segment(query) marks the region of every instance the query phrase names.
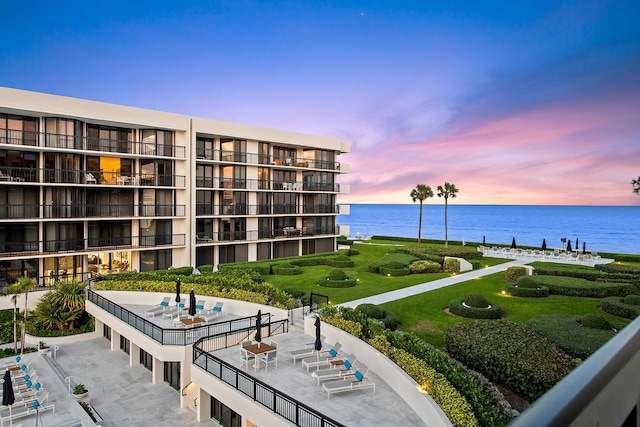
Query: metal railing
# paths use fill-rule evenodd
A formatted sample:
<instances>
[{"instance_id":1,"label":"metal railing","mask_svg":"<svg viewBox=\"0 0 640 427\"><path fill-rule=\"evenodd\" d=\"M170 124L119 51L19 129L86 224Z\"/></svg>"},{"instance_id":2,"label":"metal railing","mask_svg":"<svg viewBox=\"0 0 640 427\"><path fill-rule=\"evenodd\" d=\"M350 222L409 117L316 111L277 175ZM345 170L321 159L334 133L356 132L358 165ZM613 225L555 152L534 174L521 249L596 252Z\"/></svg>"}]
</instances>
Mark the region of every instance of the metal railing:
<instances>
[{"instance_id":1,"label":"metal railing","mask_svg":"<svg viewBox=\"0 0 640 427\"><path fill-rule=\"evenodd\" d=\"M196 204L196 216L211 215L263 215L288 213L299 214L337 213L339 209L337 205L327 205L307 204L303 205L289 204L284 205L280 204L270 205L252 205L244 204L222 205L202 203Z\"/></svg>"},{"instance_id":2,"label":"metal railing","mask_svg":"<svg viewBox=\"0 0 640 427\"><path fill-rule=\"evenodd\" d=\"M340 171L340 163L335 161L329 161L300 158L284 156L262 155L255 153L249 153L229 151L205 148L196 148L196 156L198 160L207 160L230 163L237 163L260 164L272 166L282 166L302 168L330 170Z\"/></svg>"},{"instance_id":3,"label":"metal railing","mask_svg":"<svg viewBox=\"0 0 640 427\"><path fill-rule=\"evenodd\" d=\"M110 218L133 217L151 217L160 216L183 217L185 216L186 209L185 205L132 205L128 204L120 205L116 204L108 205L79 205L55 204L39 205L35 204L25 205L13 205L8 205L0 206L0 219L23 219L40 218L41 208L43 218L76 218L80 219L91 218Z\"/></svg>"},{"instance_id":4,"label":"metal railing","mask_svg":"<svg viewBox=\"0 0 640 427\"><path fill-rule=\"evenodd\" d=\"M237 241L253 241L265 239L279 239L281 238L288 239L315 236L330 236L339 235L339 227L304 227L300 228L292 227L286 227L281 229L266 229L239 231L200 232L196 234L196 243L201 244L218 242Z\"/></svg>"},{"instance_id":5,"label":"metal railing","mask_svg":"<svg viewBox=\"0 0 640 427\"><path fill-rule=\"evenodd\" d=\"M196 179L196 188L203 188L259 190L291 191L289 192L310 191L335 192L340 192L340 184L334 183L308 182L270 181L254 179L234 178L208 177L197 176Z\"/></svg>"},{"instance_id":6,"label":"metal railing","mask_svg":"<svg viewBox=\"0 0 640 427\"><path fill-rule=\"evenodd\" d=\"M241 334L252 329L255 330L256 316L246 317L192 327L187 329L181 328L162 328L151 321L138 315L91 290L87 290L87 299L101 308L162 345L186 346L210 336L221 336L225 334ZM263 326L271 325L271 313L263 313L262 318L265 323Z\"/></svg>"},{"instance_id":7,"label":"metal railing","mask_svg":"<svg viewBox=\"0 0 640 427\"><path fill-rule=\"evenodd\" d=\"M255 378L243 370L230 364L211 354L212 351L238 344L246 339L247 335L243 335L241 330L228 333L224 333L219 335L200 339L193 345L193 364L247 396L263 406L297 426L328 427L337 427L343 425L281 391ZM273 331L277 322L269 323L270 330ZM288 320L282 320L282 325L288 325Z\"/></svg>"},{"instance_id":8,"label":"metal railing","mask_svg":"<svg viewBox=\"0 0 640 427\"><path fill-rule=\"evenodd\" d=\"M26 255L35 255L53 252L77 252L113 250L122 250L147 247L174 246L185 246L185 234L174 234L171 235L131 236L115 237L87 238L56 240L34 241L6 242L0 242L0 258L9 256Z\"/></svg>"}]
</instances>

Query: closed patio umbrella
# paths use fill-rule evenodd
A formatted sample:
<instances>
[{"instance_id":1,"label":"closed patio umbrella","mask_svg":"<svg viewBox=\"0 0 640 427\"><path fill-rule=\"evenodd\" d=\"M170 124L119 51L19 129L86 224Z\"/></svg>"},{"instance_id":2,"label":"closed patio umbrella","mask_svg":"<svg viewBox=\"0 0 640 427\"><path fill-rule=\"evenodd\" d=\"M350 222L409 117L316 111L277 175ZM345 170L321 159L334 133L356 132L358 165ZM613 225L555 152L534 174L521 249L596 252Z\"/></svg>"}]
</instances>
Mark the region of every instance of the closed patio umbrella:
<instances>
[{"instance_id":1,"label":"closed patio umbrella","mask_svg":"<svg viewBox=\"0 0 640 427\"><path fill-rule=\"evenodd\" d=\"M9 416L11 425L12 425L11 408L14 402L15 402L15 398L10 371L7 369L4 375L3 392L2 405L9 406Z\"/></svg>"},{"instance_id":2,"label":"closed patio umbrella","mask_svg":"<svg viewBox=\"0 0 640 427\"><path fill-rule=\"evenodd\" d=\"M572 250L571 244L571 240L568 240L567 245L566 251L569 252L573 251Z\"/></svg>"},{"instance_id":3,"label":"closed patio umbrella","mask_svg":"<svg viewBox=\"0 0 640 427\"><path fill-rule=\"evenodd\" d=\"M314 349L319 352L322 348L321 335L321 329L320 331L321 323L319 317L316 317L315 323L314 324L316 328L315 333L316 337L314 345Z\"/></svg>"},{"instance_id":4,"label":"closed patio umbrella","mask_svg":"<svg viewBox=\"0 0 640 427\"><path fill-rule=\"evenodd\" d=\"M193 288L190 292L189 308L188 312L191 317L195 316L196 312L196 299L195 294Z\"/></svg>"},{"instance_id":5,"label":"closed patio umbrella","mask_svg":"<svg viewBox=\"0 0 640 427\"><path fill-rule=\"evenodd\" d=\"M512 249L516 249L516 243L515 238L514 236L512 240L511 247Z\"/></svg>"},{"instance_id":6,"label":"closed patio umbrella","mask_svg":"<svg viewBox=\"0 0 640 427\"><path fill-rule=\"evenodd\" d=\"M583 246L582 253L583 255L586 254L586 242L583 241Z\"/></svg>"},{"instance_id":7,"label":"closed patio umbrella","mask_svg":"<svg viewBox=\"0 0 640 427\"><path fill-rule=\"evenodd\" d=\"M176 296L175 298L176 304L180 303L181 299L180 300L181 284L180 279L177 279L176 282Z\"/></svg>"},{"instance_id":8,"label":"closed patio umbrella","mask_svg":"<svg viewBox=\"0 0 640 427\"><path fill-rule=\"evenodd\" d=\"M546 243L546 239L543 238L543 240L541 248L542 251L546 251L547 247Z\"/></svg>"},{"instance_id":9,"label":"closed patio umbrella","mask_svg":"<svg viewBox=\"0 0 640 427\"><path fill-rule=\"evenodd\" d=\"M254 338L256 342L260 343L262 338L261 335L261 328L262 330L261 321L261 316L262 318L261 310L258 310L256 318L256 333Z\"/></svg>"}]
</instances>

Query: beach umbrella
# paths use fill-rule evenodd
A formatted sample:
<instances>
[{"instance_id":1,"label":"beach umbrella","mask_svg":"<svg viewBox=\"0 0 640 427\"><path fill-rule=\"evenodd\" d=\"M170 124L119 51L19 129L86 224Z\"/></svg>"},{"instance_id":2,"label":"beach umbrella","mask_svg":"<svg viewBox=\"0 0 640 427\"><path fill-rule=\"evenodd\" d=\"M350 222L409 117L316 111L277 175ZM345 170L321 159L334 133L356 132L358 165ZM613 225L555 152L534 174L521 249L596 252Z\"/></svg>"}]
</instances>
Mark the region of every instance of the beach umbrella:
<instances>
[{"instance_id":1,"label":"beach umbrella","mask_svg":"<svg viewBox=\"0 0 640 427\"><path fill-rule=\"evenodd\" d=\"M191 317L195 316L196 312L196 299L195 294L193 288L190 292L189 308L188 313Z\"/></svg>"},{"instance_id":2,"label":"beach umbrella","mask_svg":"<svg viewBox=\"0 0 640 427\"><path fill-rule=\"evenodd\" d=\"M585 254L586 254L586 242L583 241L583 246L582 253Z\"/></svg>"},{"instance_id":3,"label":"beach umbrella","mask_svg":"<svg viewBox=\"0 0 640 427\"><path fill-rule=\"evenodd\" d=\"M11 406L15 403L15 398L10 371L6 370L4 375L3 392L2 405L9 406L9 416L11 425L12 425Z\"/></svg>"},{"instance_id":4,"label":"beach umbrella","mask_svg":"<svg viewBox=\"0 0 640 427\"><path fill-rule=\"evenodd\" d=\"M180 279L177 279L176 282L176 296L175 300L177 304L180 303L181 299L180 300L181 284Z\"/></svg>"},{"instance_id":5,"label":"beach umbrella","mask_svg":"<svg viewBox=\"0 0 640 427\"><path fill-rule=\"evenodd\" d=\"M546 239L543 238L543 240L541 248L542 251L546 251L547 247L546 243Z\"/></svg>"},{"instance_id":6,"label":"beach umbrella","mask_svg":"<svg viewBox=\"0 0 640 427\"><path fill-rule=\"evenodd\" d=\"M316 340L315 338L314 349L319 352L322 348L321 337L321 329L320 331L321 323L319 317L316 317L315 323L314 324L316 329L315 330Z\"/></svg>"},{"instance_id":7,"label":"beach umbrella","mask_svg":"<svg viewBox=\"0 0 640 427\"><path fill-rule=\"evenodd\" d=\"M568 240L567 242L567 246L566 250L567 252L571 252L572 250L571 244L571 240Z\"/></svg>"},{"instance_id":8,"label":"beach umbrella","mask_svg":"<svg viewBox=\"0 0 640 427\"><path fill-rule=\"evenodd\" d=\"M254 338L256 342L260 343L262 339L261 334L262 325L261 324L261 319L262 315L261 310L258 310L256 318L256 331L255 338Z\"/></svg>"},{"instance_id":9,"label":"beach umbrella","mask_svg":"<svg viewBox=\"0 0 640 427\"><path fill-rule=\"evenodd\" d=\"M486 239L484 235L483 234L483 238L482 245L485 246Z\"/></svg>"},{"instance_id":10,"label":"beach umbrella","mask_svg":"<svg viewBox=\"0 0 640 427\"><path fill-rule=\"evenodd\" d=\"M576 240L575 246L576 250L579 248L579 240L577 237Z\"/></svg>"},{"instance_id":11,"label":"beach umbrella","mask_svg":"<svg viewBox=\"0 0 640 427\"><path fill-rule=\"evenodd\" d=\"M515 237L513 237L511 245L511 248L514 249L516 248L516 244Z\"/></svg>"}]
</instances>

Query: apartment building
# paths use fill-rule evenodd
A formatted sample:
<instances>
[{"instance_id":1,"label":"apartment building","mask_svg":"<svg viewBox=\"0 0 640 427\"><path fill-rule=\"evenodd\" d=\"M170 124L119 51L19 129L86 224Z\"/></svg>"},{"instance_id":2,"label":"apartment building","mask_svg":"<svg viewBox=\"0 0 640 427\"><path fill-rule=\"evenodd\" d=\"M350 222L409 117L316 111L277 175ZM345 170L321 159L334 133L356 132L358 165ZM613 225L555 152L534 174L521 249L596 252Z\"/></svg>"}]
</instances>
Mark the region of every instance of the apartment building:
<instances>
[{"instance_id":1,"label":"apartment building","mask_svg":"<svg viewBox=\"0 0 640 427\"><path fill-rule=\"evenodd\" d=\"M258 260L336 250L336 237L341 234L336 222L338 194L348 192L348 186L337 183L339 175L348 172L348 166L338 161L339 154L349 152L349 144L341 140L92 101L0 87L0 287L25 275L37 279L39 287L61 278L87 279L93 275L127 271L146 271L174 267Z\"/></svg>"}]
</instances>

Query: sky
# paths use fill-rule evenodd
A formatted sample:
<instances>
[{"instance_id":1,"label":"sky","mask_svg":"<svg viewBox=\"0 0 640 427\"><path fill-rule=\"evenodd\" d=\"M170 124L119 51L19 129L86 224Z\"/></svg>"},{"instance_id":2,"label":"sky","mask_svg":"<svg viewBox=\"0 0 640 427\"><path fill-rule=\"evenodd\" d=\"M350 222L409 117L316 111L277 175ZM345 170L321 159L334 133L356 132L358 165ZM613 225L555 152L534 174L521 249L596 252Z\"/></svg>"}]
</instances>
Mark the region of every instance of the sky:
<instances>
[{"instance_id":1,"label":"sky","mask_svg":"<svg viewBox=\"0 0 640 427\"><path fill-rule=\"evenodd\" d=\"M633 194L630 180L640 176L640 3L636 0L604 1L298 1L163 1L55 2L38 0L30 2L1 2L0 86L23 89L338 138L350 142L350 153L339 156L339 162L349 164L350 174L341 175L338 182L350 185L350 194L340 196L339 203L412 203L409 193L418 183L436 187L450 181L459 189L455 204L640 205L640 196ZM443 203L436 197L425 203Z\"/></svg>"}]
</instances>

